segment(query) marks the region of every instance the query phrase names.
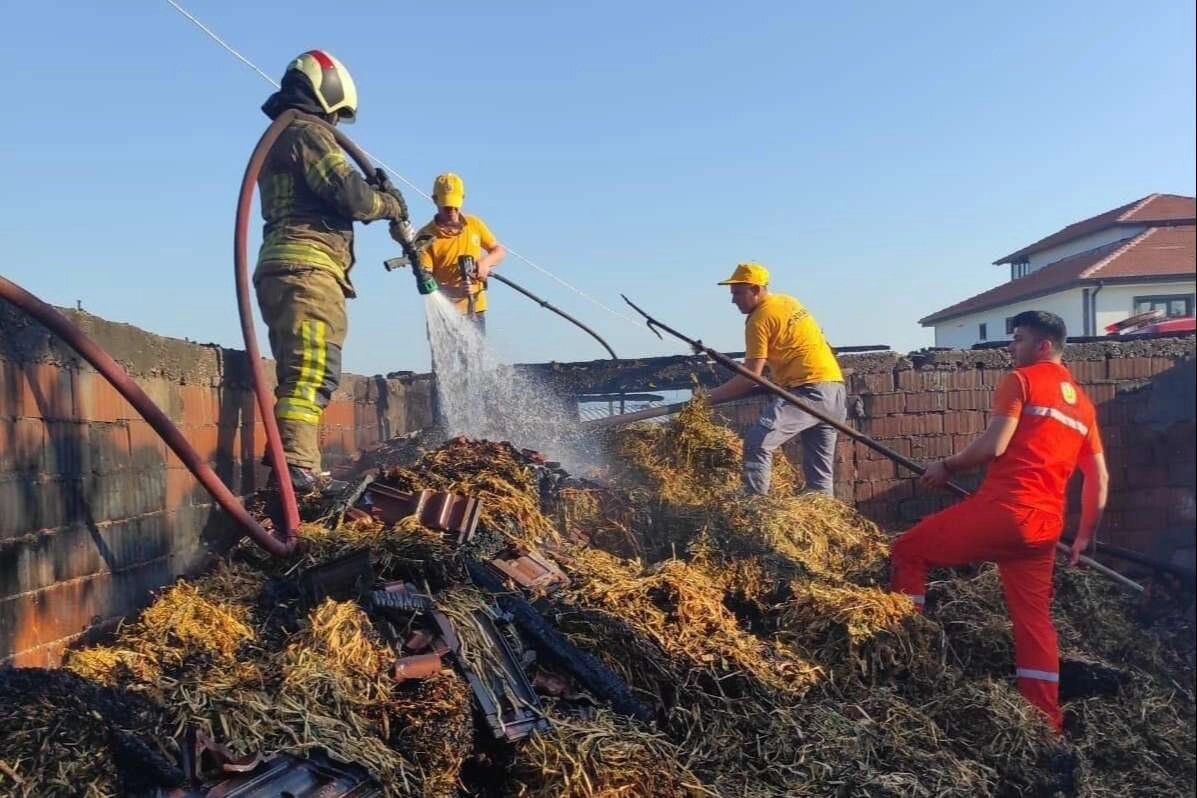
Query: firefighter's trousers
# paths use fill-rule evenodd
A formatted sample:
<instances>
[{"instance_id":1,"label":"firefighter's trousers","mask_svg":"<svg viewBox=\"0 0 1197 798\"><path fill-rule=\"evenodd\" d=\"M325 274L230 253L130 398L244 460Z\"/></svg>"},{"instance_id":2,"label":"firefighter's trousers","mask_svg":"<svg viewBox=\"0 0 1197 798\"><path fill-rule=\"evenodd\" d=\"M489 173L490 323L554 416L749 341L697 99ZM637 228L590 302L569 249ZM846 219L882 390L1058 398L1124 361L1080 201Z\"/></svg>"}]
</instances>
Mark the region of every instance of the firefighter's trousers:
<instances>
[{"instance_id":1,"label":"firefighter's trousers","mask_svg":"<svg viewBox=\"0 0 1197 798\"><path fill-rule=\"evenodd\" d=\"M254 279L260 311L268 328L271 350L276 362L277 382L275 412L288 464L319 471L321 462L319 446L319 426L323 411L340 381L342 348L347 332L347 318L344 292L336 277L327 270L300 265L262 264Z\"/></svg>"},{"instance_id":2,"label":"firefighter's trousers","mask_svg":"<svg viewBox=\"0 0 1197 798\"><path fill-rule=\"evenodd\" d=\"M1017 681L1020 694L1045 713L1052 726L1059 732L1063 723L1058 701L1058 650L1056 633L1050 614L1055 547L1064 524L1058 514L1033 508L1007 505L990 499L974 497L927 518L895 540L891 549L893 589L909 595L921 611L924 602L926 575L928 567L962 565L983 560L997 563L1013 627Z\"/></svg>"}]
</instances>

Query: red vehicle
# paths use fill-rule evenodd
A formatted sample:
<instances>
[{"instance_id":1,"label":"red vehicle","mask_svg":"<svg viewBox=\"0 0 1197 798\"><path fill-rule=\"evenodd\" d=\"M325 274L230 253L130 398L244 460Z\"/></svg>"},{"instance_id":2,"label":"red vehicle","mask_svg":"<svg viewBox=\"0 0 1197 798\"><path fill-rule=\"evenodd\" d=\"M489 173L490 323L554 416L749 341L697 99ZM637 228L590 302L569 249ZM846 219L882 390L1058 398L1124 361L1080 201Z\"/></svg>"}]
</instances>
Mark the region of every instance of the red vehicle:
<instances>
[{"instance_id":1,"label":"red vehicle","mask_svg":"<svg viewBox=\"0 0 1197 798\"><path fill-rule=\"evenodd\" d=\"M1112 335L1143 335L1159 333L1190 332L1197 331L1197 318L1191 316L1167 318L1162 310L1156 309L1143 313L1137 314L1121 321L1105 326L1106 333Z\"/></svg>"}]
</instances>

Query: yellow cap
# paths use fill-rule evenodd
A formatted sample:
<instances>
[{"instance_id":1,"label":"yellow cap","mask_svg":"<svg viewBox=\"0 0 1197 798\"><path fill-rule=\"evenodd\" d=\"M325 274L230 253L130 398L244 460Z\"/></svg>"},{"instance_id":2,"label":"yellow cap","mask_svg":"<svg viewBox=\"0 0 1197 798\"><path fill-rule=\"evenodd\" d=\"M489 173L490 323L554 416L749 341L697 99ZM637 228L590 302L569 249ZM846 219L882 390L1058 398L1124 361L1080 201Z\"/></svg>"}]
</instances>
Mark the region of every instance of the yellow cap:
<instances>
[{"instance_id":1,"label":"yellow cap","mask_svg":"<svg viewBox=\"0 0 1197 798\"><path fill-rule=\"evenodd\" d=\"M770 276L768 270L759 263L751 262L739 263L731 276L717 284L722 285L744 284L758 286L768 286Z\"/></svg>"},{"instance_id":2,"label":"yellow cap","mask_svg":"<svg viewBox=\"0 0 1197 798\"><path fill-rule=\"evenodd\" d=\"M438 176L435 181L432 194L437 207L448 207L461 208L464 200L464 185L462 179L454 173L446 173Z\"/></svg>"}]
</instances>

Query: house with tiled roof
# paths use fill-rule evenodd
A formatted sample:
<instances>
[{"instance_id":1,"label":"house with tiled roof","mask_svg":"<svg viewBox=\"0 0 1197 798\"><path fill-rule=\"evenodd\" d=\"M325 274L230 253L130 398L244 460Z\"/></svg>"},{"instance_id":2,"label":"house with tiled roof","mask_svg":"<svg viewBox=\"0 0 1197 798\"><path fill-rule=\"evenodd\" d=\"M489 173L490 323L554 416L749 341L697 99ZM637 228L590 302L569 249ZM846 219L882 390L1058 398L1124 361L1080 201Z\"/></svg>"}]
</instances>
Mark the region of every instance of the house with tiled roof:
<instances>
[{"instance_id":1,"label":"house with tiled roof","mask_svg":"<svg viewBox=\"0 0 1197 798\"><path fill-rule=\"evenodd\" d=\"M936 347L967 347L981 342L1008 340L1011 332L1010 318L1025 310L1047 310L1063 317L1072 336L1105 334L1105 327L1139 313L1157 309L1169 317L1193 316L1197 284L1197 202L1193 196L1154 194L1070 225L993 263L1009 267L1009 281L922 318L921 325L934 328Z\"/></svg>"}]
</instances>

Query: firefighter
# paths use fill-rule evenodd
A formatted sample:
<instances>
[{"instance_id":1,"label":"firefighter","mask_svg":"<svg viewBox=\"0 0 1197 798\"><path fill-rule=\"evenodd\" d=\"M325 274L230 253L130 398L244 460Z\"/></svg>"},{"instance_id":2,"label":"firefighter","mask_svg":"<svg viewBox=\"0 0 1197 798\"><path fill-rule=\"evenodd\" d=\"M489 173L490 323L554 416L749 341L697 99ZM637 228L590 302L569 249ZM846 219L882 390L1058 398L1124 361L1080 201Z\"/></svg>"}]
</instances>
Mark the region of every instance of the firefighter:
<instances>
[{"instance_id":1,"label":"firefighter","mask_svg":"<svg viewBox=\"0 0 1197 798\"><path fill-rule=\"evenodd\" d=\"M1014 331L1010 349L1016 368L1002 380L993 398L992 419L983 435L962 451L930 465L923 479L927 485L942 486L953 474L989 465L983 483L971 498L926 519L896 539L892 547L892 587L908 595L922 611L927 568L990 560L997 563L1013 626L1018 690L1029 702L1041 710L1054 730L1062 730L1062 717L1058 702L1058 653L1056 633L1050 614L1054 552L1064 525L1065 494L1069 479L1078 465L1084 477L1080 525L1070 553L1074 565L1095 534L1106 503L1108 476L1094 407L1061 361L1066 334L1064 321L1054 314L1029 310L1012 318Z\"/></svg>"},{"instance_id":2,"label":"firefighter","mask_svg":"<svg viewBox=\"0 0 1197 798\"><path fill-rule=\"evenodd\" d=\"M746 317L744 366L759 376L768 364L772 381L786 388L828 416L841 421L846 417L846 392L841 369L817 322L807 309L793 297L768 291L769 273L760 263L739 263L732 276L718 284L730 286L731 300ZM778 397L769 399L759 420L744 435L743 476L747 490L758 495L768 494L774 450L796 435L801 435L803 471L808 489L830 495L834 494L834 456L838 431ZM752 390L756 384L739 374L709 392L708 399L713 403L735 398Z\"/></svg>"},{"instance_id":3,"label":"firefighter","mask_svg":"<svg viewBox=\"0 0 1197 798\"><path fill-rule=\"evenodd\" d=\"M416 235L416 247L420 252L421 264L433 273L442 293L449 297L460 312L470 317L480 331L485 332L485 313L488 307L485 281L489 273L505 258L506 250L480 218L462 212L465 194L463 180L455 173L444 173L435 178L432 194L437 208L436 215ZM463 257L470 273L468 288L462 277Z\"/></svg>"},{"instance_id":4,"label":"firefighter","mask_svg":"<svg viewBox=\"0 0 1197 798\"><path fill-rule=\"evenodd\" d=\"M398 192L377 190L350 164L330 131L316 121L300 117L284 130L263 163L258 182L265 227L253 281L278 372L275 411L290 474L297 490L306 491L319 486L321 459L317 437L321 416L341 377L342 346L347 332L346 299L356 295L348 274L354 262L352 222L388 219L410 230L406 206ZM333 124L352 121L358 108L355 84L343 64L324 51L311 50L297 57L287 66L279 91L270 96L261 109L273 120L288 109L295 109Z\"/></svg>"}]
</instances>

